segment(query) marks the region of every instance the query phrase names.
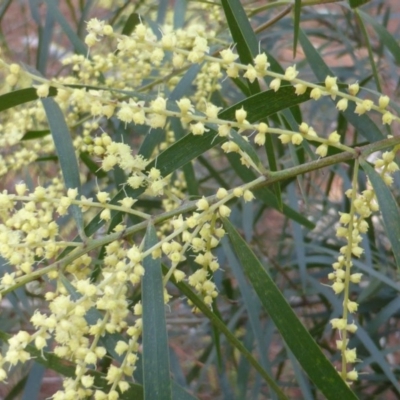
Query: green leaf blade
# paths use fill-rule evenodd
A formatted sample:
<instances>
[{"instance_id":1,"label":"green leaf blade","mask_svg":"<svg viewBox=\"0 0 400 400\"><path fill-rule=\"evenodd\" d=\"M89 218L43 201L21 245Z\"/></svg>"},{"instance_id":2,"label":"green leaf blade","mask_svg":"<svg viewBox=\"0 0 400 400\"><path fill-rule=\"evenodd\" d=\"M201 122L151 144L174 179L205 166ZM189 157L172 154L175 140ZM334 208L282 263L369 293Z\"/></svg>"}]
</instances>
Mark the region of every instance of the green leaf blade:
<instances>
[{"instance_id":1,"label":"green leaf blade","mask_svg":"<svg viewBox=\"0 0 400 400\"><path fill-rule=\"evenodd\" d=\"M293 57L296 57L296 53L298 41L299 32L300 24L301 10L302 4L302 0L295 0L294 9L294 28L293 49Z\"/></svg>"},{"instance_id":2,"label":"green leaf blade","mask_svg":"<svg viewBox=\"0 0 400 400\"><path fill-rule=\"evenodd\" d=\"M81 189L79 168L71 136L63 114L58 104L51 98L43 98L42 103L46 114L58 157L66 188L69 189L77 189L79 194ZM81 237L85 237L84 232L84 227L82 211L77 205L71 205L71 211L77 225L78 230Z\"/></svg>"},{"instance_id":3,"label":"green leaf blade","mask_svg":"<svg viewBox=\"0 0 400 400\"><path fill-rule=\"evenodd\" d=\"M247 244L238 233L230 221L224 218L223 223L236 254L242 265L245 273L255 290L263 306L274 322L286 343L310 378L324 395L328 400L345 399L358 399L342 379L333 366L327 359L306 329L304 327L284 297ZM320 371L324 371L323 375Z\"/></svg>"},{"instance_id":4,"label":"green leaf blade","mask_svg":"<svg viewBox=\"0 0 400 400\"><path fill-rule=\"evenodd\" d=\"M22 89L7 93L0 96L0 112L20 105L28 102L33 101L38 99L35 88L25 88L27 89ZM57 90L50 86L48 96L51 97L57 95Z\"/></svg>"},{"instance_id":5,"label":"green leaf blade","mask_svg":"<svg viewBox=\"0 0 400 400\"><path fill-rule=\"evenodd\" d=\"M147 400L159 399L172 400L172 393L170 375L168 340L165 316L163 276L162 277L161 263L159 259L153 259L151 254L144 259L143 264L145 269L145 273L142 279L142 307L143 331L142 335L143 339L143 355L144 399ZM145 250L149 249L158 242L157 234L153 226L149 225L146 233L145 242Z\"/></svg>"},{"instance_id":6,"label":"green leaf blade","mask_svg":"<svg viewBox=\"0 0 400 400\"><path fill-rule=\"evenodd\" d=\"M400 267L400 215L398 205L392 193L377 172L366 161L361 161L360 164L367 175L374 189L382 216L385 230L389 240L392 246L392 250L395 258L398 270Z\"/></svg>"}]
</instances>

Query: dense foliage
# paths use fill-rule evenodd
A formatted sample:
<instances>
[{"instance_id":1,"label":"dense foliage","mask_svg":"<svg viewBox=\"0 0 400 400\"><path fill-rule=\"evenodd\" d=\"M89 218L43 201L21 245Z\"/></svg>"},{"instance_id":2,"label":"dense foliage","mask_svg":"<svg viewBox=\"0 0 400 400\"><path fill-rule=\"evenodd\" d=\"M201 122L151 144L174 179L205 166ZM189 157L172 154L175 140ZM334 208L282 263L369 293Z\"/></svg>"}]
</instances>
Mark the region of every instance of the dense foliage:
<instances>
[{"instance_id":1,"label":"dense foliage","mask_svg":"<svg viewBox=\"0 0 400 400\"><path fill-rule=\"evenodd\" d=\"M400 120L395 88L400 52L388 2L287 0L265 2L215 1L50 1L5 2L0 7L0 21L9 21L13 13L27 11L26 29L2 33L0 65L4 80L0 90L1 137L0 250L1 331L0 382L9 398L100 399L313 399L400 398L398 340L399 314L400 216L396 200L399 188L397 155L400 140L395 131ZM61 378L53 385L49 385L50 370ZM24 53L15 51L24 39L29 44Z\"/></svg>"}]
</instances>

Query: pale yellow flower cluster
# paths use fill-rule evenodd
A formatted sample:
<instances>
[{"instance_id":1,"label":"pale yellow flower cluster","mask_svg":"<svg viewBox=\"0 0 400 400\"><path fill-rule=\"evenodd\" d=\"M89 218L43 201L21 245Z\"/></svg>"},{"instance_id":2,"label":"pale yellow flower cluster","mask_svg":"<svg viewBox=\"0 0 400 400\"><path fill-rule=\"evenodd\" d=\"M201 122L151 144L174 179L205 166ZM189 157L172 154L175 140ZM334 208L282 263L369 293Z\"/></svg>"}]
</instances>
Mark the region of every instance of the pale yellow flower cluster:
<instances>
[{"instance_id":1,"label":"pale yellow flower cluster","mask_svg":"<svg viewBox=\"0 0 400 400\"><path fill-rule=\"evenodd\" d=\"M341 374L344 380L353 381L358 378L357 370L347 371L347 365L358 362L355 348L351 349L348 348L348 333L353 333L357 331L357 326L354 322L350 322L350 315L358 311L358 303L350 298L350 284L359 284L362 277L362 273L354 272L352 258L355 257L360 258L364 251L361 245L362 239L362 235L367 233L369 226L367 221L370 216L379 209L375 193L371 186L360 194L357 193L357 185L358 164L357 160L354 174L353 187L346 192L346 196L350 199L351 207L349 213L340 213L340 224L335 231L338 238L346 240L347 244L340 248L340 255L337 260L332 266L334 271L327 276L333 282L331 286L336 295L343 295L343 307L344 309L342 318L335 318L331 320L332 327L340 332L340 340L337 341L337 346L342 354L342 369ZM383 153L381 158L375 160L375 166L378 170L384 182L390 186L393 180L391 175L400 168L394 161L395 156L397 149Z\"/></svg>"}]
</instances>

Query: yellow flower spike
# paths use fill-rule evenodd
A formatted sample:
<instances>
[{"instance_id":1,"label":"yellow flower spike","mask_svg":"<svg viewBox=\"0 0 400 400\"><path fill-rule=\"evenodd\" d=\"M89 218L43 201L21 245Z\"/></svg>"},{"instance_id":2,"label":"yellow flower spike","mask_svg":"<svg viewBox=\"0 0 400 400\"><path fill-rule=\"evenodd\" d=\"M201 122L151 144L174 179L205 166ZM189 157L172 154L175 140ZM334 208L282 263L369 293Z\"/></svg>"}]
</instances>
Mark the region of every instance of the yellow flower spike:
<instances>
[{"instance_id":1,"label":"yellow flower spike","mask_svg":"<svg viewBox=\"0 0 400 400\"><path fill-rule=\"evenodd\" d=\"M265 144L266 140L266 136L265 133L259 132L259 134L258 132L254 138L254 141L257 145L261 146Z\"/></svg>"},{"instance_id":2,"label":"yellow flower spike","mask_svg":"<svg viewBox=\"0 0 400 400\"><path fill-rule=\"evenodd\" d=\"M370 111L372 108L374 104L372 100L366 99L367 100L363 100L362 104L364 108L366 111Z\"/></svg>"},{"instance_id":3,"label":"yellow flower spike","mask_svg":"<svg viewBox=\"0 0 400 400\"><path fill-rule=\"evenodd\" d=\"M345 286L343 282L341 281L336 281L332 286L332 288L335 293L335 294L339 294L344 291Z\"/></svg>"},{"instance_id":4,"label":"yellow flower spike","mask_svg":"<svg viewBox=\"0 0 400 400\"><path fill-rule=\"evenodd\" d=\"M345 329L347 325L347 321L345 319L341 318L335 318L331 320L330 321L333 329L336 329L341 330Z\"/></svg>"},{"instance_id":5,"label":"yellow flower spike","mask_svg":"<svg viewBox=\"0 0 400 400\"><path fill-rule=\"evenodd\" d=\"M269 87L276 92L279 90L281 83L281 79L277 78L276 78L274 79L273 79L270 83Z\"/></svg>"},{"instance_id":6,"label":"yellow flower spike","mask_svg":"<svg viewBox=\"0 0 400 400\"><path fill-rule=\"evenodd\" d=\"M226 197L228 195L228 191L224 188L219 188L216 194L216 196L218 199L222 199Z\"/></svg>"},{"instance_id":7,"label":"yellow flower spike","mask_svg":"<svg viewBox=\"0 0 400 400\"><path fill-rule=\"evenodd\" d=\"M282 144L286 144L291 142L291 135L287 134L281 134L279 137L280 141L281 139Z\"/></svg>"},{"instance_id":8,"label":"yellow flower spike","mask_svg":"<svg viewBox=\"0 0 400 400\"><path fill-rule=\"evenodd\" d=\"M173 274L174 274L174 279L175 277L176 282L180 282L184 279L186 275L183 271L177 270L175 270Z\"/></svg>"},{"instance_id":9,"label":"yellow flower spike","mask_svg":"<svg viewBox=\"0 0 400 400\"><path fill-rule=\"evenodd\" d=\"M335 131L331 133L328 137L328 141L333 144L335 144L340 142L341 136L336 132L338 131Z\"/></svg>"},{"instance_id":10,"label":"yellow flower spike","mask_svg":"<svg viewBox=\"0 0 400 400\"><path fill-rule=\"evenodd\" d=\"M390 99L388 96L384 95L385 96L380 96L378 103L379 104L379 108L383 110L389 105Z\"/></svg>"},{"instance_id":11,"label":"yellow flower spike","mask_svg":"<svg viewBox=\"0 0 400 400\"><path fill-rule=\"evenodd\" d=\"M347 372L347 377L349 380L356 381L358 378L358 372L354 369L351 371Z\"/></svg>"},{"instance_id":12,"label":"yellow flower spike","mask_svg":"<svg viewBox=\"0 0 400 400\"><path fill-rule=\"evenodd\" d=\"M327 76L325 80L325 86L328 91L337 86L337 77L335 77Z\"/></svg>"},{"instance_id":13,"label":"yellow flower spike","mask_svg":"<svg viewBox=\"0 0 400 400\"><path fill-rule=\"evenodd\" d=\"M337 269L336 272L336 278L337 276L338 280L342 280L342 282L345 278L346 273L345 272L343 269Z\"/></svg>"},{"instance_id":14,"label":"yellow flower spike","mask_svg":"<svg viewBox=\"0 0 400 400\"><path fill-rule=\"evenodd\" d=\"M207 103L205 113L207 117L212 118L218 118L218 114L222 107L218 107L211 103Z\"/></svg>"},{"instance_id":15,"label":"yellow flower spike","mask_svg":"<svg viewBox=\"0 0 400 400\"><path fill-rule=\"evenodd\" d=\"M49 86L48 84L44 83L45 84L41 84L36 90L36 93L39 98L44 98L48 96L50 87Z\"/></svg>"},{"instance_id":16,"label":"yellow flower spike","mask_svg":"<svg viewBox=\"0 0 400 400\"><path fill-rule=\"evenodd\" d=\"M197 209L197 210L201 211L205 211L208 210L209 206L209 204L206 198L204 197L203 197L196 203Z\"/></svg>"},{"instance_id":17,"label":"yellow flower spike","mask_svg":"<svg viewBox=\"0 0 400 400\"><path fill-rule=\"evenodd\" d=\"M340 216L340 223L345 225L349 223L351 220L351 215L349 213L345 213L339 212Z\"/></svg>"},{"instance_id":18,"label":"yellow flower spike","mask_svg":"<svg viewBox=\"0 0 400 400\"><path fill-rule=\"evenodd\" d=\"M238 55L233 53L231 49L225 49L220 52L220 55L222 59L225 64L230 64L234 62L239 56Z\"/></svg>"},{"instance_id":19,"label":"yellow flower spike","mask_svg":"<svg viewBox=\"0 0 400 400\"><path fill-rule=\"evenodd\" d=\"M254 59L254 62L255 68L257 71L261 76L260 76L261 78L264 74L264 73L270 65L268 62L268 59L266 54L264 53L260 53L262 54L258 54Z\"/></svg>"},{"instance_id":20,"label":"yellow flower spike","mask_svg":"<svg viewBox=\"0 0 400 400\"><path fill-rule=\"evenodd\" d=\"M222 150L226 153L235 152L239 152L240 150L239 146L235 143L232 141L228 141L221 146Z\"/></svg>"},{"instance_id":21,"label":"yellow flower spike","mask_svg":"<svg viewBox=\"0 0 400 400\"><path fill-rule=\"evenodd\" d=\"M303 140L303 136L299 133L296 133L291 136L291 140L292 144L296 145L300 145L301 144Z\"/></svg>"},{"instance_id":22,"label":"yellow flower spike","mask_svg":"<svg viewBox=\"0 0 400 400\"><path fill-rule=\"evenodd\" d=\"M395 118L395 117L391 112L387 111L382 116L382 123L385 124L390 125L393 121Z\"/></svg>"},{"instance_id":23,"label":"yellow flower spike","mask_svg":"<svg viewBox=\"0 0 400 400\"><path fill-rule=\"evenodd\" d=\"M210 130L206 128L202 122L198 122L194 124L192 124L190 125L190 129L193 135L203 136L204 132L206 132Z\"/></svg>"},{"instance_id":24,"label":"yellow flower spike","mask_svg":"<svg viewBox=\"0 0 400 400\"><path fill-rule=\"evenodd\" d=\"M366 109L362 103L357 103L356 107L354 112L359 115L360 115L364 114L367 110Z\"/></svg>"},{"instance_id":25,"label":"yellow flower spike","mask_svg":"<svg viewBox=\"0 0 400 400\"><path fill-rule=\"evenodd\" d=\"M98 40L96 35L92 33L90 33L86 35L85 39L85 43L89 48L95 45Z\"/></svg>"},{"instance_id":26,"label":"yellow flower spike","mask_svg":"<svg viewBox=\"0 0 400 400\"><path fill-rule=\"evenodd\" d=\"M226 124L223 124L218 126L218 135L221 137L226 137L230 136L230 132L231 128L230 126Z\"/></svg>"},{"instance_id":27,"label":"yellow flower spike","mask_svg":"<svg viewBox=\"0 0 400 400\"><path fill-rule=\"evenodd\" d=\"M258 75L256 70L253 65L249 64L246 71L243 76L249 80L252 84L254 82Z\"/></svg>"},{"instance_id":28,"label":"yellow flower spike","mask_svg":"<svg viewBox=\"0 0 400 400\"><path fill-rule=\"evenodd\" d=\"M238 78L239 76L239 67L235 64L230 64L226 71L227 75L231 78Z\"/></svg>"},{"instance_id":29,"label":"yellow flower spike","mask_svg":"<svg viewBox=\"0 0 400 400\"><path fill-rule=\"evenodd\" d=\"M108 192L98 192L96 196L99 202L103 204L110 200Z\"/></svg>"},{"instance_id":30,"label":"yellow flower spike","mask_svg":"<svg viewBox=\"0 0 400 400\"><path fill-rule=\"evenodd\" d=\"M341 111L345 111L347 109L348 105L348 100L344 98L340 99L336 105L336 108Z\"/></svg>"},{"instance_id":31,"label":"yellow flower spike","mask_svg":"<svg viewBox=\"0 0 400 400\"><path fill-rule=\"evenodd\" d=\"M349 363L355 363L357 360L356 348L352 349L347 349L345 350L345 354L346 362Z\"/></svg>"},{"instance_id":32,"label":"yellow flower spike","mask_svg":"<svg viewBox=\"0 0 400 400\"><path fill-rule=\"evenodd\" d=\"M16 85L18 81L18 76L14 74L9 74L8 76L7 74L5 81L8 85L12 87Z\"/></svg>"},{"instance_id":33,"label":"yellow flower spike","mask_svg":"<svg viewBox=\"0 0 400 400\"><path fill-rule=\"evenodd\" d=\"M336 345L338 349L340 349L344 346L348 346L347 345L349 341L350 340L346 339L346 341L345 345L343 340L336 340Z\"/></svg>"},{"instance_id":34,"label":"yellow flower spike","mask_svg":"<svg viewBox=\"0 0 400 400\"><path fill-rule=\"evenodd\" d=\"M182 114L185 115L189 113L194 111L194 108L190 100L186 98L183 98L176 102Z\"/></svg>"},{"instance_id":35,"label":"yellow flower spike","mask_svg":"<svg viewBox=\"0 0 400 400\"><path fill-rule=\"evenodd\" d=\"M286 70L284 75L285 79L286 80L291 81L296 78L299 72L296 69L296 65L292 65L294 66L289 66Z\"/></svg>"},{"instance_id":36,"label":"yellow flower spike","mask_svg":"<svg viewBox=\"0 0 400 400\"><path fill-rule=\"evenodd\" d=\"M235 111L235 117L238 123L240 124L244 123L247 116L247 112L245 111L243 107L241 107L241 108Z\"/></svg>"},{"instance_id":37,"label":"yellow flower spike","mask_svg":"<svg viewBox=\"0 0 400 400\"><path fill-rule=\"evenodd\" d=\"M233 192L234 196L239 197L243 196L244 191L243 188L239 187L238 187L234 189Z\"/></svg>"},{"instance_id":38,"label":"yellow flower spike","mask_svg":"<svg viewBox=\"0 0 400 400\"><path fill-rule=\"evenodd\" d=\"M320 144L322 145L318 146L315 152L318 155L323 158L324 157L327 155L328 150L328 146L325 144Z\"/></svg>"},{"instance_id":39,"label":"yellow flower spike","mask_svg":"<svg viewBox=\"0 0 400 400\"><path fill-rule=\"evenodd\" d=\"M351 301L347 301L347 302L346 306L349 312L352 313L356 312L358 309L358 304L355 302Z\"/></svg>"},{"instance_id":40,"label":"yellow flower spike","mask_svg":"<svg viewBox=\"0 0 400 400\"><path fill-rule=\"evenodd\" d=\"M21 69L20 65L13 63L14 64L10 64L9 69L11 74L18 75L21 71Z\"/></svg>"},{"instance_id":41,"label":"yellow flower spike","mask_svg":"<svg viewBox=\"0 0 400 400\"><path fill-rule=\"evenodd\" d=\"M243 197L245 201L245 202L249 202L252 201L255 197L253 193L249 190L245 190L243 196Z\"/></svg>"},{"instance_id":42,"label":"yellow flower spike","mask_svg":"<svg viewBox=\"0 0 400 400\"><path fill-rule=\"evenodd\" d=\"M309 130L309 125L307 123L303 122L299 125L299 131L304 134L307 134Z\"/></svg>"},{"instance_id":43,"label":"yellow flower spike","mask_svg":"<svg viewBox=\"0 0 400 400\"><path fill-rule=\"evenodd\" d=\"M107 36L111 36L113 33L113 29L111 25L105 25L103 28L102 33Z\"/></svg>"},{"instance_id":44,"label":"yellow flower spike","mask_svg":"<svg viewBox=\"0 0 400 400\"><path fill-rule=\"evenodd\" d=\"M322 93L321 89L317 88L315 88L311 90L310 97L311 98L315 100L319 100L321 98L322 94Z\"/></svg>"},{"instance_id":45,"label":"yellow flower spike","mask_svg":"<svg viewBox=\"0 0 400 400\"><path fill-rule=\"evenodd\" d=\"M260 133L264 133L264 134L268 132L268 125L266 123L262 122L258 124L257 128Z\"/></svg>"},{"instance_id":46,"label":"yellow flower spike","mask_svg":"<svg viewBox=\"0 0 400 400\"><path fill-rule=\"evenodd\" d=\"M307 86L301 83L297 83L299 84L294 85L295 89L295 93L296 95L300 95L304 94L307 90Z\"/></svg>"},{"instance_id":47,"label":"yellow flower spike","mask_svg":"<svg viewBox=\"0 0 400 400\"><path fill-rule=\"evenodd\" d=\"M360 88L358 82L355 83L350 85L349 86L349 92L352 96L356 96L358 93Z\"/></svg>"},{"instance_id":48,"label":"yellow flower spike","mask_svg":"<svg viewBox=\"0 0 400 400\"><path fill-rule=\"evenodd\" d=\"M356 324L352 323L353 324L348 324L346 327L346 331L351 332L349 333L354 333L356 332L358 328Z\"/></svg>"}]
</instances>

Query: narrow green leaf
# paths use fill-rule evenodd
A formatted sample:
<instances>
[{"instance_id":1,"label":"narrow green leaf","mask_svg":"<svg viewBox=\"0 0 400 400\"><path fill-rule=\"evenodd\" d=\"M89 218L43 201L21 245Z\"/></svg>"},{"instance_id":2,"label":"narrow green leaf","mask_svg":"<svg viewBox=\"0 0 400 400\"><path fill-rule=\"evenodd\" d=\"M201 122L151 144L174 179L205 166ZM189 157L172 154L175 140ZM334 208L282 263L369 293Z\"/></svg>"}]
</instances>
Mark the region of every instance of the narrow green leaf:
<instances>
[{"instance_id":1,"label":"narrow green leaf","mask_svg":"<svg viewBox=\"0 0 400 400\"><path fill-rule=\"evenodd\" d=\"M44 26L38 24L38 40L39 38L37 53L36 68L41 74L45 76L46 74L47 63L51 45L54 27L54 20L51 12L47 9Z\"/></svg>"},{"instance_id":2,"label":"narrow green leaf","mask_svg":"<svg viewBox=\"0 0 400 400\"><path fill-rule=\"evenodd\" d=\"M165 20L168 7L168 0L159 0L157 4L157 18L156 20L157 24L162 25L163 25Z\"/></svg>"},{"instance_id":3,"label":"narrow green leaf","mask_svg":"<svg viewBox=\"0 0 400 400\"><path fill-rule=\"evenodd\" d=\"M392 246L392 250L395 258L398 269L400 269L400 214L398 205L392 193L375 169L365 161L360 161L361 166L367 175L374 189L381 213L386 234Z\"/></svg>"},{"instance_id":4,"label":"narrow green leaf","mask_svg":"<svg viewBox=\"0 0 400 400\"><path fill-rule=\"evenodd\" d=\"M21 141L33 140L44 137L50 134L51 133L50 130L41 130L39 131L30 131L26 132L24 136L21 139Z\"/></svg>"},{"instance_id":5,"label":"narrow green leaf","mask_svg":"<svg viewBox=\"0 0 400 400\"><path fill-rule=\"evenodd\" d=\"M398 378L394 372L391 365L386 358L379 345L371 337L364 329L361 325L356 333L362 344L368 351L373 359L373 363L377 363L384 373L386 377L391 383L397 392L400 395L400 384Z\"/></svg>"},{"instance_id":6,"label":"narrow green leaf","mask_svg":"<svg viewBox=\"0 0 400 400\"><path fill-rule=\"evenodd\" d=\"M302 4L302 0L295 0L294 9L294 28L293 49L293 57L296 57L296 53L297 49L298 39L300 24L301 10Z\"/></svg>"},{"instance_id":7,"label":"narrow green leaf","mask_svg":"<svg viewBox=\"0 0 400 400\"><path fill-rule=\"evenodd\" d=\"M79 194L81 188L79 169L71 136L63 114L58 104L51 98L43 98L42 102L49 124L58 157L66 188L78 189ZM84 232L83 218L81 210L78 206L72 204L71 210L81 237L85 237Z\"/></svg>"},{"instance_id":8,"label":"narrow green leaf","mask_svg":"<svg viewBox=\"0 0 400 400\"><path fill-rule=\"evenodd\" d=\"M240 0L221 0L221 1L230 31L238 53L240 60L242 64L253 64L253 59L258 53L258 42ZM251 93L258 93L260 90L259 82L256 80L252 83L248 81L248 85Z\"/></svg>"},{"instance_id":9,"label":"narrow green leaf","mask_svg":"<svg viewBox=\"0 0 400 400\"><path fill-rule=\"evenodd\" d=\"M199 196L198 181L196 178L195 173L192 162L190 162L185 165L182 168L186 183L187 187L188 194L191 196ZM182 127L182 124L180 120L176 118L172 119L170 126L175 135L176 139L180 139L184 137L187 131Z\"/></svg>"},{"instance_id":10,"label":"narrow green leaf","mask_svg":"<svg viewBox=\"0 0 400 400\"><path fill-rule=\"evenodd\" d=\"M305 247L303 229L296 221L292 221L292 230L293 234L294 244L296 255L296 264L298 265L303 292L306 293L307 269L307 264L305 260ZM299 212L298 207L299 201L298 196L296 192L295 184L293 183L288 186L287 191L287 195L289 203L293 210Z\"/></svg>"},{"instance_id":11,"label":"narrow green leaf","mask_svg":"<svg viewBox=\"0 0 400 400\"><path fill-rule=\"evenodd\" d=\"M349 0L349 4L351 8L356 8L361 6L371 1L372 0Z\"/></svg>"},{"instance_id":12,"label":"narrow green leaf","mask_svg":"<svg viewBox=\"0 0 400 400\"><path fill-rule=\"evenodd\" d=\"M173 18L173 21L174 31L183 27L185 23L185 16L187 8L188 2L187 0L176 0L175 2L175 6Z\"/></svg>"},{"instance_id":13,"label":"narrow green leaf","mask_svg":"<svg viewBox=\"0 0 400 400\"><path fill-rule=\"evenodd\" d=\"M63 15L58 7L56 2L53 0L45 0L46 4L48 8L48 12L51 13L52 17L58 22L71 43L74 47L74 49L77 54L81 54L86 56L88 53L88 49L86 45L73 30L66 19Z\"/></svg>"},{"instance_id":14,"label":"narrow green leaf","mask_svg":"<svg viewBox=\"0 0 400 400\"><path fill-rule=\"evenodd\" d=\"M79 19L76 32L78 37L83 37L86 33L86 24L88 20L89 22L91 9L94 4L97 1L93 0L86 0L81 8L80 18Z\"/></svg>"},{"instance_id":15,"label":"narrow green leaf","mask_svg":"<svg viewBox=\"0 0 400 400\"><path fill-rule=\"evenodd\" d=\"M40 392L45 371L45 367L38 363L34 362L29 372L27 381L26 382L21 400L30 400L34 398L39 398Z\"/></svg>"},{"instance_id":16,"label":"narrow green leaf","mask_svg":"<svg viewBox=\"0 0 400 400\"><path fill-rule=\"evenodd\" d=\"M357 13L362 20L373 26L374 29L380 38L382 42L392 54L396 62L396 63L400 65L400 47L397 40L393 37L391 33L382 25L377 22L377 20L361 10L357 10Z\"/></svg>"},{"instance_id":17,"label":"narrow green leaf","mask_svg":"<svg viewBox=\"0 0 400 400\"><path fill-rule=\"evenodd\" d=\"M360 134L370 142L378 141L383 139L383 135L376 125L366 114L358 115L354 113L355 107L354 103L350 103L347 109L343 114L346 119L353 125ZM325 63L319 53L314 47L300 27L299 34L299 38L308 62L314 73L319 81L325 81L326 76L334 76L334 74Z\"/></svg>"},{"instance_id":18,"label":"narrow green leaf","mask_svg":"<svg viewBox=\"0 0 400 400\"><path fill-rule=\"evenodd\" d=\"M304 327L284 297L268 274L263 266L246 243L238 233L230 221L224 218L223 223L235 252L239 259L246 275L256 292L263 306L274 322L286 343L293 353L300 364L311 379L328 400L345 399L358 399L339 375L333 366L322 352L309 333Z\"/></svg>"},{"instance_id":19,"label":"narrow green leaf","mask_svg":"<svg viewBox=\"0 0 400 400\"><path fill-rule=\"evenodd\" d=\"M41 20L39 9L39 0L29 0L29 6L31 13L32 18L38 26L39 24L40 26Z\"/></svg>"},{"instance_id":20,"label":"narrow green leaf","mask_svg":"<svg viewBox=\"0 0 400 400\"><path fill-rule=\"evenodd\" d=\"M267 90L253 95L239 102L220 112L219 117L224 119L231 120L235 118L235 111L243 107L247 112L247 120L252 123L273 115L279 112L290 108L310 100L310 89L307 89L305 93L301 95L295 95L295 88L291 85L284 85L276 92L273 90Z\"/></svg>"},{"instance_id":21,"label":"narrow green leaf","mask_svg":"<svg viewBox=\"0 0 400 400\"><path fill-rule=\"evenodd\" d=\"M266 135L266 140L264 146L267 156L269 162L269 166L271 171L277 171L278 167L274 153L273 140L273 139L270 135ZM278 203L278 210L282 212L283 208L283 203L281 191L281 187L279 182L276 183L272 185L273 191L276 195L276 196Z\"/></svg>"},{"instance_id":22,"label":"narrow green leaf","mask_svg":"<svg viewBox=\"0 0 400 400\"><path fill-rule=\"evenodd\" d=\"M142 279L142 307L143 331L142 335L143 339L143 374L144 400L163 399L172 399L169 359L168 339L166 327L163 278L160 259L153 259L151 254L143 260L143 265L145 269L145 273ZM145 241L145 250L149 249L158 242L157 234L153 226L149 224L146 234Z\"/></svg>"},{"instance_id":23,"label":"narrow green leaf","mask_svg":"<svg viewBox=\"0 0 400 400\"><path fill-rule=\"evenodd\" d=\"M37 100L38 98L35 88L25 88L27 89L22 89L7 93L0 96L0 112L13 107L32 101ZM49 89L49 93L48 97L56 96L57 90L51 86Z\"/></svg>"},{"instance_id":24,"label":"narrow green leaf","mask_svg":"<svg viewBox=\"0 0 400 400\"><path fill-rule=\"evenodd\" d=\"M179 82L171 93L168 97L168 100L173 101L179 100L184 96L190 96L190 94L193 82L197 76L201 69L201 67L198 63L190 67L185 73L183 77L179 81Z\"/></svg>"},{"instance_id":25,"label":"narrow green leaf","mask_svg":"<svg viewBox=\"0 0 400 400\"><path fill-rule=\"evenodd\" d=\"M222 245L228 261L230 268L232 271L239 286L243 301L247 311L252 332L257 343L257 348L262 367L266 369L268 363L267 358L268 350L266 346L264 338L262 334L262 329L260 319L261 304L251 287L247 281L238 261L235 255L234 255L232 247L227 240L223 239Z\"/></svg>"},{"instance_id":26,"label":"narrow green leaf","mask_svg":"<svg viewBox=\"0 0 400 400\"><path fill-rule=\"evenodd\" d=\"M375 60L375 55L373 50L372 47L370 35L367 30L363 20L359 15L357 8L354 12L355 15L359 24L368 52L369 63L370 63L375 82L378 92L382 92L382 90L380 82L380 78L378 73L378 69Z\"/></svg>"},{"instance_id":27,"label":"narrow green leaf","mask_svg":"<svg viewBox=\"0 0 400 400\"><path fill-rule=\"evenodd\" d=\"M7 384L9 391L6 397L4 397L4 400L14 400L17 398L21 398L21 395L20 395L24 388L28 379L27 375L18 380L19 381L14 384L12 388L11 389L12 384Z\"/></svg>"},{"instance_id":28,"label":"narrow green leaf","mask_svg":"<svg viewBox=\"0 0 400 400\"><path fill-rule=\"evenodd\" d=\"M140 16L136 13L131 13L128 18L122 30L122 35L126 35L129 36L133 31L138 24L140 24Z\"/></svg>"},{"instance_id":29,"label":"narrow green leaf","mask_svg":"<svg viewBox=\"0 0 400 400\"><path fill-rule=\"evenodd\" d=\"M107 173L98 166L98 164L93 161L90 156L88 152L81 152L79 156L82 161L86 166L92 174L99 178L103 178L107 176Z\"/></svg>"}]
</instances>

